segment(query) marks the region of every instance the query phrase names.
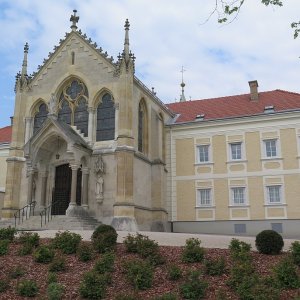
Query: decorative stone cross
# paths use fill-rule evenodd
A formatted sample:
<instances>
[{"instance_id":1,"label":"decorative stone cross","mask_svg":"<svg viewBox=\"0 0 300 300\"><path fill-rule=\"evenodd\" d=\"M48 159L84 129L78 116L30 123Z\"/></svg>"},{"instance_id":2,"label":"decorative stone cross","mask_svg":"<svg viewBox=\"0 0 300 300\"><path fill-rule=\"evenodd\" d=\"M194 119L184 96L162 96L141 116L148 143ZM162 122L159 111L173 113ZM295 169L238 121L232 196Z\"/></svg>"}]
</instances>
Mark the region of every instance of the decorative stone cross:
<instances>
[{"instance_id":1,"label":"decorative stone cross","mask_svg":"<svg viewBox=\"0 0 300 300\"><path fill-rule=\"evenodd\" d=\"M71 28L74 32L77 28L77 24L79 20L79 16L76 16L77 10L73 10L74 14L75 15L71 15L70 20L72 23Z\"/></svg>"}]
</instances>

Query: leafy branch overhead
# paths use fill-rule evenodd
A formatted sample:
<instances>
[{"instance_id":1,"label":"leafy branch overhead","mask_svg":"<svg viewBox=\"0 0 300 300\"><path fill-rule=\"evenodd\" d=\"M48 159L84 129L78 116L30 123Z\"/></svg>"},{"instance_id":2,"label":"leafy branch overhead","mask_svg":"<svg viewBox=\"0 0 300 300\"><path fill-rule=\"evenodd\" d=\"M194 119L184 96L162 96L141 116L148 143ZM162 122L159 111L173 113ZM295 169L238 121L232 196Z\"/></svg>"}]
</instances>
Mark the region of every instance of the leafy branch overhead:
<instances>
[{"instance_id":1,"label":"leafy branch overhead","mask_svg":"<svg viewBox=\"0 0 300 300\"><path fill-rule=\"evenodd\" d=\"M218 19L218 23L230 23L236 19L239 14L240 11L246 0L233 0L229 1L223 0L215 0L215 6L208 19L212 16L212 15L217 14ZM263 5L267 6L271 5L275 6L279 6L279 7L283 6L283 1L279 0L260 0ZM296 22L291 23L291 26L294 30L294 38L297 38L300 32L300 21Z\"/></svg>"}]
</instances>

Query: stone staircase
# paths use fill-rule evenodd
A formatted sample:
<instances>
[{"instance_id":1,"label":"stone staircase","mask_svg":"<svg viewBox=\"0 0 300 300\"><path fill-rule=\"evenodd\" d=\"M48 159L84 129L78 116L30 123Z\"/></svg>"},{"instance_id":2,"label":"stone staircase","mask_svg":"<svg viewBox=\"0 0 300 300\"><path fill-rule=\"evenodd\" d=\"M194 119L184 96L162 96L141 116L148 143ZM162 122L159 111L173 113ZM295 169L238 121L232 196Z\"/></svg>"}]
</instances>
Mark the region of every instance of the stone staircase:
<instances>
[{"instance_id":1,"label":"stone staircase","mask_svg":"<svg viewBox=\"0 0 300 300\"><path fill-rule=\"evenodd\" d=\"M89 216L69 217L64 215L52 216L52 219L51 219L45 223L44 217L42 221L43 223L41 227L41 218L38 214L38 216L32 216L19 225L17 219L17 224L16 228L19 230L94 230L97 226L102 223L98 221L94 218ZM4 228L9 226L14 227L15 225L15 219L10 219L8 220L0 220L0 228Z\"/></svg>"}]
</instances>

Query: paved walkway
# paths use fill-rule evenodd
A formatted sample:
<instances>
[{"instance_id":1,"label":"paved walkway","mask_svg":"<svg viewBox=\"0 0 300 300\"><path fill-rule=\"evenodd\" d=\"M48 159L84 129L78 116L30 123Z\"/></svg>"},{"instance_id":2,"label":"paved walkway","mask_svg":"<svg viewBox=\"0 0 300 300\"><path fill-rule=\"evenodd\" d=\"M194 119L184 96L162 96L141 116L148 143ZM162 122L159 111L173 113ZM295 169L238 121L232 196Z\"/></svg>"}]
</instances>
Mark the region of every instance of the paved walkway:
<instances>
[{"instance_id":1,"label":"paved walkway","mask_svg":"<svg viewBox=\"0 0 300 300\"><path fill-rule=\"evenodd\" d=\"M159 245L168 246L184 246L186 239L191 238L197 238L201 240L201 245L206 248L219 248L224 249L228 248L228 246L232 238L236 238L240 240L251 244L254 251L256 249L255 244L255 237L234 236L224 235L193 234L183 233L156 232L147 232L143 231L139 233L147 236L151 239L156 241ZM55 236L56 230L45 230L41 231L36 231L41 238L52 238ZM81 235L84 241L89 241L93 232L94 231L84 231L74 230L73 232ZM118 231L118 242L122 243L124 238L129 234L135 234L135 232ZM284 239L284 250L287 251L294 239Z\"/></svg>"}]
</instances>

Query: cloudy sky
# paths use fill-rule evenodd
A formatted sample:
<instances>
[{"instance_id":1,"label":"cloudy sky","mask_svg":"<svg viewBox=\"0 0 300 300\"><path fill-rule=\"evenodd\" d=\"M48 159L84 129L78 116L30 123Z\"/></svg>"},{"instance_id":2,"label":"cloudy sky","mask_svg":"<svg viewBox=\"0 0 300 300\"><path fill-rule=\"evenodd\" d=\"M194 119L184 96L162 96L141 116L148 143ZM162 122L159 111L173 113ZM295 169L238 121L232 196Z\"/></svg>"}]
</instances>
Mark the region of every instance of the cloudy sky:
<instances>
[{"instance_id":1,"label":"cloudy sky","mask_svg":"<svg viewBox=\"0 0 300 300\"><path fill-rule=\"evenodd\" d=\"M0 0L0 127L8 125L14 109L14 85L16 73L21 69L24 43L28 42L30 46L28 67L29 73L33 72L58 42L70 28L69 19L73 9L77 9L80 17L78 27L107 52L115 58L123 48L124 30L124 22L127 17L130 22L130 46L136 57L136 74L149 88L154 87L159 97L166 103L177 101L180 97L181 65L185 68L184 79L186 86L185 92L187 99L200 99L237 94L248 93L248 80L258 80L260 91L279 89L300 92L300 38L294 40L290 23L300 20L300 0L283 0L284 6L280 8L263 6L260 0L248 0L236 20L228 25L219 25L215 16L203 24L214 7L214 0L109 0L12 0Z\"/></svg>"}]
</instances>

